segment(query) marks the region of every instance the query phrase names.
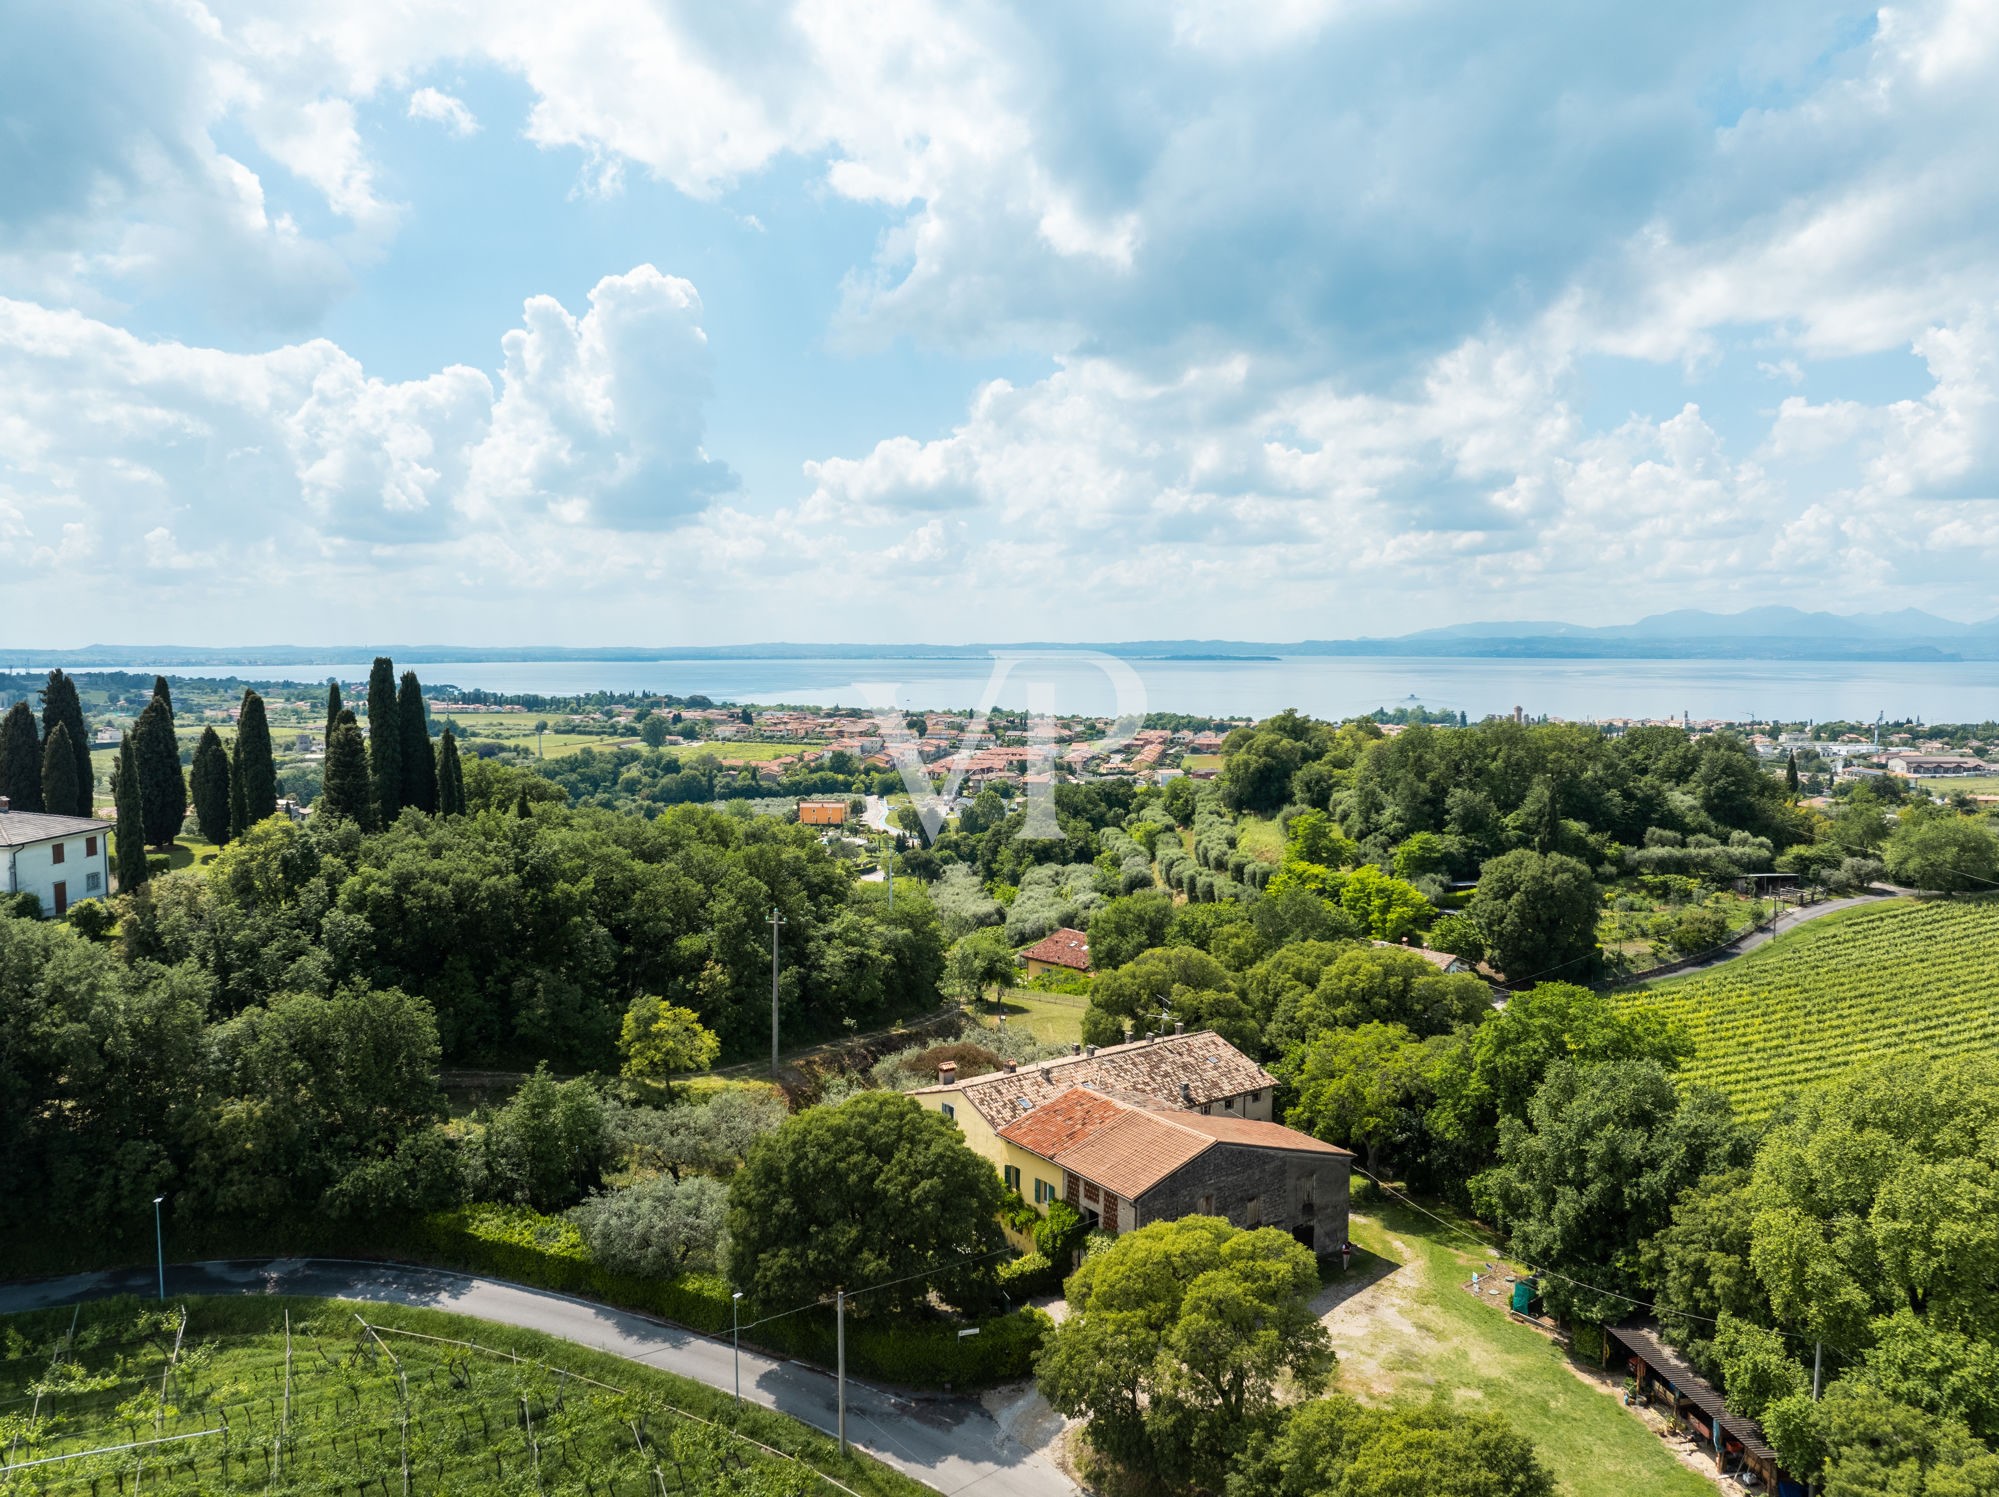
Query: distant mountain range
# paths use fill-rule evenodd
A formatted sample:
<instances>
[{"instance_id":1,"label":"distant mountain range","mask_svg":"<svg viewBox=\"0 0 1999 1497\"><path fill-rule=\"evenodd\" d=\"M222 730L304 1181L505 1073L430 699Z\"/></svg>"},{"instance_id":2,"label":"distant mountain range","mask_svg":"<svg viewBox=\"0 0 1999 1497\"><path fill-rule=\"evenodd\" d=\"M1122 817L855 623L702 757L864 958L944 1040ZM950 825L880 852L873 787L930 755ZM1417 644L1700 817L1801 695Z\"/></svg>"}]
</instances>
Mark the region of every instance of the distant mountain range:
<instances>
[{"instance_id":1,"label":"distant mountain range","mask_svg":"<svg viewBox=\"0 0 1999 1497\"><path fill-rule=\"evenodd\" d=\"M220 647L96 645L74 650L0 650L0 669L122 669L177 666L287 668L356 664L385 653L402 663L727 660L732 659L983 659L994 649L1099 651L1134 660L1270 660L1287 656L1659 659L1767 659L1940 662L1999 659L1999 618L1965 624L1916 610L1845 615L1766 605L1727 615L1687 609L1652 615L1631 624L1591 626L1555 621L1502 621L1454 624L1395 637L1298 641L1159 640L1088 644L1070 641L959 645L764 643L714 647L377 645Z\"/></svg>"}]
</instances>

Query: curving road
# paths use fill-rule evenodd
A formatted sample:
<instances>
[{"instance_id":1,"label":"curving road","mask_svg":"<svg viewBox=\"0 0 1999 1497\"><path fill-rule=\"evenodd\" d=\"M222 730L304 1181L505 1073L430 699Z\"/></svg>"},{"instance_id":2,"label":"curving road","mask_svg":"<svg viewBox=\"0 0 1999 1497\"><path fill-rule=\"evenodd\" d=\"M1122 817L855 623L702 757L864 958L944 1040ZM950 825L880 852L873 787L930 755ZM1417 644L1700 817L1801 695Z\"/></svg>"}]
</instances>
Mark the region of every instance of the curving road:
<instances>
[{"instance_id":1,"label":"curving road","mask_svg":"<svg viewBox=\"0 0 1999 1497\"><path fill-rule=\"evenodd\" d=\"M443 1310L540 1332L662 1369L729 1392L735 1386L731 1345L637 1314L507 1282L406 1265L331 1259L278 1259L169 1265L166 1274L169 1294L288 1294L407 1305ZM849 1443L944 1494L975 1492L978 1497L1073 1497L1078 1489L1046 1457L1015 1438L978 1402L953 1396L906 1396L848 1378ZM837 1420L835 1379L815 1369L744 1350L741 1357L742 1396L833 1435ZM145 1268L99 1272L0 1287L0 1314L125 1294L150 1297L158 1293L156 1270Z\"/></svg>"}]
</instances>

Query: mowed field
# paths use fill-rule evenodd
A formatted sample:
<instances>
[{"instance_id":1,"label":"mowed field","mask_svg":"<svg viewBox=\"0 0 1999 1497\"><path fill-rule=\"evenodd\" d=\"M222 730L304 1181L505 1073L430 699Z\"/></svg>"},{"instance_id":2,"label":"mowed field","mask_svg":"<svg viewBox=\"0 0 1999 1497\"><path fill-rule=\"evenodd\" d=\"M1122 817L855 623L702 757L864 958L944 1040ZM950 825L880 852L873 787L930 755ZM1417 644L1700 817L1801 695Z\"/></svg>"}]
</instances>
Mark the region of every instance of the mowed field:
<instances>
[{"instance_id":1,"label":"mowed field","mask_svg":"<svg viewBox=\"0 0 1999 1497\"><path fill-rule=\"evenodd\" d=\"M1618 1001L1668 1014L1683 1022L1699 1047L1684 1076L1726 1092L1740 1117L1753 1121L1766 1116L1786 1095L1857 1066L1893 1055L1991 1053L1999 1046L1999 899L1896 900L1824 917L1716 969L1622 993Z\"/></svg>"}]
</instances>

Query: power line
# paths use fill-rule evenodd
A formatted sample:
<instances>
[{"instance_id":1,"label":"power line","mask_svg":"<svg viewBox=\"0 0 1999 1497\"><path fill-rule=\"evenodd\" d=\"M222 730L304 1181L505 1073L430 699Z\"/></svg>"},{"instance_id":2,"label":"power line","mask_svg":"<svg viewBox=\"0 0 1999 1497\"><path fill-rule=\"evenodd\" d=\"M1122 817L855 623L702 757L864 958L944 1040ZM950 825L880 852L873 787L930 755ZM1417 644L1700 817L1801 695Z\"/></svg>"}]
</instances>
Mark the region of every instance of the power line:
<instances>
[{"instance_id":1,"label":"power line","mask_svg":"<svg viewBox=\"0 0 1999 1497\"><path fill-rule=\"evenodd\" d=\"M1662 1311L1656 1304L1603 1288L1545 1268L1537 1269L1529 1265L1529 1272L1532 1276L1552 1279L1617 1300L1660 1316L1701 1322L1719 1327L1721 1323L1718 1319L1670 1307ZM1499 1257L1504 1257L1497 1248L1426 1208L1355 1163L1351 1167L1402 1204ZM1772 1327L1773 1332L1781 1337L1807 1344L1823 1344L1822 1338L1798 1335ZM1848 1361L1856 1360L1852 1353L1833 1345L1830 1350Z\"/></svg>"}]
</instances>

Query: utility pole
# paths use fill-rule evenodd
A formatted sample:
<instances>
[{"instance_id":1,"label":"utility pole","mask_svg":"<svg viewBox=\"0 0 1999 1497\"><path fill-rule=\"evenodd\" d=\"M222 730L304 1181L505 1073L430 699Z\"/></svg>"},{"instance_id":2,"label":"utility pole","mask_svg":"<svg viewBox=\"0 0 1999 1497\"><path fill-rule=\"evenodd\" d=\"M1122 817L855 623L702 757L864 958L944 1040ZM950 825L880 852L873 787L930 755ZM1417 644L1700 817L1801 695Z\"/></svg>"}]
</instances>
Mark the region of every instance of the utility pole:
<instances>
[{"instance_id":1,"label":"utility pole","mask_svg":"<svg viewBox=\"0 0 1999 1497\"><path fill-rule=\"evenodd\" d=\"M735 1401L739 1410L741 1405L740 1381L739 1303L744 1293L738 1290L732 1294L732 1341L734 1349L735 1379Z\"/></svg>"},{"instance_id":2,"label":"utility pole","mask_svg":"<svg viewBox=\"0 0 1999 1497\"><path fill-rule=\"evenodd\" d=\"M844 1332L844 1291L836 1288L836 1346L838 1401L838 1439L840 1452L843 1457L848 1453L846 1425L845 1355Z\"/></svg>"},{"instance_id":3,"label":"utility pole","mask_svg":"<svg viewBox=\"0 0 1999 1497\"><path fill-rule=\"evenodd\" d=\"M779 1071L779 928L787 923L778 908L773 907L770 919L772 930L772 991L771 1032L771 1074L775 1078Z\"/></svg>"},{"instance_id":4,"label":"utility pole","mask_svg":"<svg viewBox=\"0 0 1999 1497\"><path fill-rule=\"evenodd\" d=\"M164 1197L153 1197L156 1217L156 1244L158 1252L159 1298L162 1303L165 1299L164 1281L163 1229L161 1225L160 1207Z\"/></svg>"}]
</instances>

